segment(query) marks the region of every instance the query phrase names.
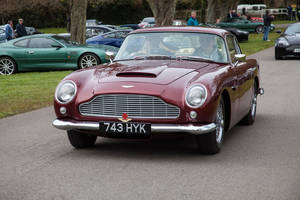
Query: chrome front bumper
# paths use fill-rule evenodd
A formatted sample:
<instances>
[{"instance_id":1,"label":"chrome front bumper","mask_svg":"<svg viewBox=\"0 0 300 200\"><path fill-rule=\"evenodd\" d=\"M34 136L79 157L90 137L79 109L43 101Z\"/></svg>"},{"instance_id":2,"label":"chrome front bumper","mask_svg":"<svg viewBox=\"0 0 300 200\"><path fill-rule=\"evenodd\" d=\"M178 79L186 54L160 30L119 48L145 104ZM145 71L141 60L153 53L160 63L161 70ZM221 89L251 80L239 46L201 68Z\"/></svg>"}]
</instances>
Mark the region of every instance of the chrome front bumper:
<instances>
[{"instance_id":1,"label":"chrome front bumper","mask_svg":"<svg viewBox=\"0 0 300 200\"><path fill-rule=\"evenodd\" d=\"M199 125L199 126L188 124L190 125L172 124L151 124L151 132L154 133L184 133L188 134L197 135L208 133L213 131L217 128L215 123L211 123L209 124L203 125ZM57 128L63 130L70 130L74 129L87 130L95 131L99 130L99 123L97 122L91 122L71 121L66 121L58 119L57 119L53 121L52 125Z\"/></svg>"}]
</instances>

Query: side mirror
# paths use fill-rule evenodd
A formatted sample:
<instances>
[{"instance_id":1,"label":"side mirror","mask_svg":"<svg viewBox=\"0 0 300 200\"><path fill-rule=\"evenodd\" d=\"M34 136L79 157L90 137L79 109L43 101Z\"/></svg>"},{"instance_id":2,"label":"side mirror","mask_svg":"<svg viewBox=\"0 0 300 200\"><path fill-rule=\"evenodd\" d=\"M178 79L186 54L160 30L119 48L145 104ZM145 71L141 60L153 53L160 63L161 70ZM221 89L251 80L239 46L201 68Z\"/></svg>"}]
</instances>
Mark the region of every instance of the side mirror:
<instances>
[{"instance_id":1,"label":"side mirror","mask_svg":"<svg viewBox=\"0 0 300 200\"><path fill-rule=\"evenodd\" d=\"M63 47L64 46L58 45L60 44L56 44L54 45L50 45L53 47L57 49L59 49Z\"/></svg>"},{"instance_id":2,"label":"side mirror","mask_svg":"<svg viewBox=\"0 0 300 200\"><path fill-rule=\"evenodd\" d=\"M235 57L236 62L245 62L246 60L246 55L244 54L237 54L233 57Z\"/></svg>"},{"instance_id":3,"label":"side mirror","mask_svg":"<svg viewBox=\"0 0 300 200\"><path fill-rule=\"evenodd\" d=\"M111 61L109 62L112 63L115 56L116 55L112 52L108 51L105 52L106 55L106 59Z\"/></svg>"}]
</instances>

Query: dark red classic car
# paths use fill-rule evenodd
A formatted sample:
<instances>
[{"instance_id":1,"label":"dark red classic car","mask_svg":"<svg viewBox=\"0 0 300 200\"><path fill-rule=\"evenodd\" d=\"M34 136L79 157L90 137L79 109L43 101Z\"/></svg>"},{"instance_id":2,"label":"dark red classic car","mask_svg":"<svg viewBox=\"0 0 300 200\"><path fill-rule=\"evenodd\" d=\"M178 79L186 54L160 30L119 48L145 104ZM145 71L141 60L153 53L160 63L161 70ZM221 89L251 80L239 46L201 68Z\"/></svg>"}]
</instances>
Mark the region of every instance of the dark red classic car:
<instances>
[{"instance_id":1,"label":"dark red classic car","mask_svg":"<svg viewBox=\"0 0 300 200\"><path fill-rule=\"evenodd\" d=\"M259 66L256 60L252 59L246 60L235 37L230 33L222 29L195 27L159 27L161 28L141 29L133 32L128 35L115 58L109 63L74 72L64 78L56 89L54 104L57 119L52 122L55 127L67 131L70 142L75 148L85 148L94 145L97 136L116 138L149 138L155 134L165 133L172 134L186 134L195 135L201 153L213 154L219 152L225 133L239 122L245 124L250 125L255 121L257 101L257 95L263 93L263 89L260 87ZM113 54L107 51L107 56L113 59Z\"/></svg>"}]
</instances>

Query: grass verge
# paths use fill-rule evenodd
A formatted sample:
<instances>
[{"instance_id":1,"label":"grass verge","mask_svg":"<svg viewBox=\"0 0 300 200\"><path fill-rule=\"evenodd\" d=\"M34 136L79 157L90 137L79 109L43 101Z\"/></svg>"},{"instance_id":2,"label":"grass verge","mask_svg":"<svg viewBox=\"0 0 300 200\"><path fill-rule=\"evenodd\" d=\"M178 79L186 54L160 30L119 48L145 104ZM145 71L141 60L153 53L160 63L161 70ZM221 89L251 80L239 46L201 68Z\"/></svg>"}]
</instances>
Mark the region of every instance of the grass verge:
<instances>
[{"instance_id":1,"label":"grass verge","mask_svg":"<svg viewBox=\"0 0 300 200\"><path fill-rule=\"evenodd\" d=\"M285 20L279 20L277 21L272 21L272 24L288 24L295 23L298 21L294 20L293 21Z\"/></svg>"},{"instance_id":2,"label":"grass verge","mask_svg":"<svg viewBox=\"0 0 300 200\"><path fill-rule=\"evenodd\" d=\"M63 33L67 33L67 29L65 28L45 28L43 29L38 29L39 31L43 33L54 34Z\"/></svg>"},{"instance_id":3,"label":"grass verge","mask_svg":"<svg viewBox=\"0 0 300 200\"><path fill-rule=\"evenodd\" d=\"M0 118L9 116L52 105L53 101L54 92L57 85L61 79L72 71L55 71L53 72L33 72L19 73L9 76L0 76ZM274 41L280 35L274 32L270 34L270 38L271 42L266 42L262 40L263 34L250 34L249 41L240 43L242 50L246 55L250 55L257 52L270 47L274 45ZM52 29L41 29L41 31L56 33L60 32L58 31L64 32L65 29L60 29L54 28Z\"/></svg>"},{"instance_id":4,"label":"grass verge","mask_svg":"<svg viewBox=\"0 0 300 200\"><path fill-rule=\"evenodd\" d=\"M16 114L21 113L40 108L51 105L53 100L53 95L56 87L60 80L72 71L56 71L54 72L36 72L20 73L8 76L0 76L0 118Z\"/></svg>"}]
</instances>

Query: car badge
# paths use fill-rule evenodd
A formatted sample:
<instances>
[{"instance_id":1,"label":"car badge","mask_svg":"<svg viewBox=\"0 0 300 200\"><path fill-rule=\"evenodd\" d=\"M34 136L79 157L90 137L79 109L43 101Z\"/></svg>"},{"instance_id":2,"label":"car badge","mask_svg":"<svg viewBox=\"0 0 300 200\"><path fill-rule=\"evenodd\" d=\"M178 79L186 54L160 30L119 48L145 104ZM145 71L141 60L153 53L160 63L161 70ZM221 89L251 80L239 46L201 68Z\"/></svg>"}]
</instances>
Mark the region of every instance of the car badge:
<instances>
[{"instance_id":1,"label":"car badge","mask_svg":"<svg viewBox=\"0 0 300 200\"><path fill-rule=\"evenodd\" d=\"M122 85L123 88L133 88L135 86L131 85Z\"/></svg>"},{"instance_id":2,"label":"car badge","mask_svg":"<svg viewBox=\"0 0 300 200\"><path fill-rule=\"evenodd\" d=\"M132 120L133 119L128 118L128 114L124 113L123 112L122 118L118 118L120 121L124 122L128 122Z\"/></svg>"}]
</instances>

